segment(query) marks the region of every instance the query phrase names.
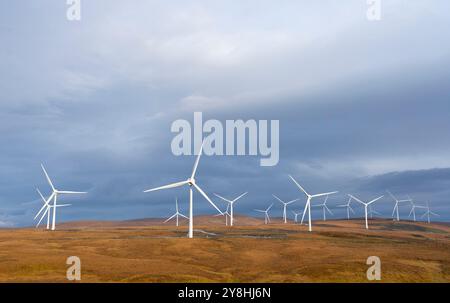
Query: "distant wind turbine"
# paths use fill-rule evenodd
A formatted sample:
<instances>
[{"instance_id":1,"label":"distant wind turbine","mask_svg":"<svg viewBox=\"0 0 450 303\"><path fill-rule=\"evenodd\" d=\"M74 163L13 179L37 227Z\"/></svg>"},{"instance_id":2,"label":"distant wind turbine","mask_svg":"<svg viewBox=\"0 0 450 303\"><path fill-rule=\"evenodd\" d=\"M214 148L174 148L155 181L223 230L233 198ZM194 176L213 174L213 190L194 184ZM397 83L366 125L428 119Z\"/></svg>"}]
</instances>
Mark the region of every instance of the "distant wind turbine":
<instances>
[{"instance_id":1,"label":"distant wind turbine","mask_svg":"<svg viewBox=\"0 0 450 303\"><path fill-rule=\"evenodd\" d=\"M57 202L58 195L65 194L85 194L88 192L67 191L62 191L55 188L47 172L42 164L41 163L41 167L52 190L52 193L44 205L38 213L39 214L45 207L49 212L50 210L51 209L46 206L53 198L53 204L51 210L53 211L52 227L50 229L54 231L56 228L56 208L58 207ZM45 215L46 211L44 214Z\"/></svg>"},{"instance_id":2,"label":"distant wind turbine","mask_svg":"<svg viewBox=\"0 0 450 303\"><path fill-rule=\"evenodd\" d=\"M399 221L400 221L399 211L399 207L400 203L406 203L404 202L412 203L412 201L410 198L401 200L399 200L389 191L387 191L388 193L392 198L395 202L394 208L392 214L393 219L395 214L396 214L396 220Z\"/></svg>"},{"instance_id":3,"label":"distant wind turbine","mask_svg":"<svg viewBox=\"0 0 450 303\"><path fill-rule=\"evenodd\" d=\"M292 211L292 212L294 215L294 222L297 223L298 221L298 216L302 214L302 212L298 212Z\"/></svg>"},{"instance_id":4,"label":"distant wind turbine","mask_svg":"<svg viewBox=\"0 0 450 303\"><path fill-rule=\"evenodd\" d=\"M229 212L230 220L230 226L233 226L234 220L234 211L233 209L234 203L246 195L249 192L245 192L236 198L232 200L227 199L217 194L213 194L217 197L229 203L230 207L230 214Z\"/></svg>"},{"instance_id":5,"label":"distant wind turbine","mask_svg":"<svg viewBox=\"0 0 450 303\"><path fill-rule=\"evenodd\" d=\"M311 232L312 230L311 217L311 199L316 197L327 196L333 194L338 193L337 191L325 193L320 194L312 195L306 192L304 188L291 176L289 174L289 176L291 179L303 193L307 196L307 200L304 211L303 212L301 223L302 224L303 224L303 220L306 213L306 210L308 210L309 231Z\"/></svg>"},{"instance_id":6,"label":"distant wind turbine","mask_svg":"<svg viewBox=\"0 0 450 303\"><path fill-rule=\"evenodd\" d=\"M350 195L348 196L360 203L364 205L365 211L365 223L366 229L369 229L368 224L368 206L384 197L385 196L381 196L377 198L372 200L369 202L364 202L352 195Z\"/></svg>"},{"instance_id":7,"label":"distant wind turbine","mask_svg":"<svg viewBox=\"0 0 450 303\"><path fill-rule=\"evenodd\" d=\"M412 201L411 204L412 205L411 210L408 216L408 217L412 217L410 216L413 215L413 221L416 222L416 209L427 209L427 207L418 205L416 204Z\"/></svg>"},{"instance_id":8,"label":"distant wind turbine","mask_svg":"<svg viewBox=\"0 0 450 303\"><path fill-rule=\"evenodd\" d=\"M323 216L323 221L326 221L326 210L329 214L333 215L333 214L329 208L328 208L326 204L329 196L326 196L324 203L316 205L313 205L313 207L320 207L322 208Z\"/></svg>"},{"instance_id":9,"label":"distant wind turbine","mask_svg":"<svg viewBox=\"0 0 450 303\"><path fill-rule=\"evenodd\" d=\"M373 216L373 215L377 215L381 216L381 213L378 212L374 210L373 209L371 205L369 205L368 208L368 214L372 220Z\"/></svg>"},{"instance_id":10,"label":"distant wind turbine","mask_svg":"<svg viewBox=\"0 0 450 303\"><path fill-rule=\"evenodd\" d=\"M182 217L186 219L190 219L188 217L179 212L178 200L176 197L176 210L175 214L170 217L166 220L163 222L166 223L174 218L176 218L176 225L178 228L179 224L179 217Z\"/></svg>"},{"instance_id":11,"label":"distant wind turbine","mask_svg":"<svg viewBox=\"0 0 450 303\"><path fill-rule=\"evenodd\" d=\"M225 216L225 220L226 226L230 225L228 223L229 220L228 220L230 216L229 207L230 209L230 205L228 202L226 209L225 213L224 211L223 214L224 218ZM222 216L221 214L217 214L215 215L213 216L215 217Z\"/></svg>"},{"instance_id":12,"label":"distant wind turbine","mask_svg":"<svg viewBox=\"0 0 450 303\"><path fill-rule=\"evenodd\" d=\"M196 173L202 153L203 147L203 142L195 162L191 176L187 180L170 184L163 186L143 191L146 193L165 189L169 189L183 186L188 184L189 188L189 202L190 200L189 209L189 226L188 237L193 239L193 187L214 207L219 213L223 215L221 211L212 201L207 195L196 183L195 177Z\"/></svg>"},{"instance_id":13,"label":"distant wind turbine","mask_svg":"<svg viewBox=\"0 0 450 303\"><path fill-rule=\"evenodd\" d=\"M426 208L427 210L422 216L422 218L426 216L427 216L427 220L428 224L431 222L430 219L430 215L436 216L440 216L439 215L435 213L430 210L429 204L430 203L426 202L427 206Z\"/></svg>"},{"instance_id":14,"label":"distant wind turbine","mask_svg":"<svg viewBox=\"0 0 450 303\"><path fill-rule=\"evenodd\" d=\"M347 218L349 221L350 217L350 210L354 215L355 213L355 212L351 206L350 206L352 199L350 196L349 199L347 203L348 204L339 205L336 207L345 207L347 212Z\"/></svg>"},{"instance_id":15,"label":"distant wind turbine","mask_svg":"<svg viewBox=\"0 0 450 303\"><path fill-rule=\"evenodd\" d=\"M288 205L300 200L301 199L296 199L286 202L282 200L278 197L275 195L272 196L279 201L279 202L283 204L283 218L285 225L287 222L287 205Z\"/></svg>"},{"instance_id":16,"label":"distant wind turbine","mask_svg":"<svg viewBox=\"0 0 450 303\"><path fill-rule=\"evenodd\" d=\"M273 203L265 210L255 209L255 211L260 212L265 214L265 224L271 223L270 222L269 210L272 208L273 204Z\"/></svg>"}]
</instances>

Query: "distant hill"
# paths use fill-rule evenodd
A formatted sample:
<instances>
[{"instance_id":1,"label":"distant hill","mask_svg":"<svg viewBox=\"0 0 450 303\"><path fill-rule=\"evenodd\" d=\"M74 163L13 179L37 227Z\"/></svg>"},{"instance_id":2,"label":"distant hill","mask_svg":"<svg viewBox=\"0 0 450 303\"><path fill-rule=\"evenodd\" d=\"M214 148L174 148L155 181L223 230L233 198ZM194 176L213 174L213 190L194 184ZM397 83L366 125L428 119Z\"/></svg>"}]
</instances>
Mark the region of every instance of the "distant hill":
<instances>
[{"instance_id":1,"label":"distant hill","mask_svg":"<svg viewBox=\"0 0 450 303\"><path fill-rule=\"evenodd\" d=\"M63 229L76 228L109 228L116 227L159 226L165 226L163 225L171 226L175 225L175 219L165 223L166 218L142 218L140 219L118 221L80 221L64 222L58 223L58 227ZM194 225L208 226L211 225L225 225L225 218L221 216L216 217L212 216L201 215L201 216L194 216ZM264 224L264 219L241 215L234 215L234 224L241 226L252 226ZM187 226L189 220L180 218L179 224L182 226ZM280 223L282 218L275 218L271 220L275 223Z\"/></svg>"}]
</instances>

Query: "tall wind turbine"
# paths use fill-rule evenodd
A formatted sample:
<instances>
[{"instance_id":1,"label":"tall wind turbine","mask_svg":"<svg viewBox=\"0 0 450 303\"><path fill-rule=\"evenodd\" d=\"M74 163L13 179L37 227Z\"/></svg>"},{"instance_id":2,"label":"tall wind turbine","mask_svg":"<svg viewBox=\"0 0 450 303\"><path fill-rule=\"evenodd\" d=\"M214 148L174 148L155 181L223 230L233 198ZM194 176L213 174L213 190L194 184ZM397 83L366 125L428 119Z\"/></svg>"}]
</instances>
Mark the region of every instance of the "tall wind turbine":
<instances>
[{"instance_id":1,"label":"tall wind turbine","mask_svg":"<svg viewBox=\"0 0 450 303\"><path fill-rule=\"evenodd\" d=\"M291 176L289 174L289 176L292 180L302 192L304 192L307 197L307 201L305 207L302 217L301 224L303 224L303 220L306 213L306 210L308 210L309 231L311 232L312 230L311 217L311 199L316 197L327 196L333 194L338 193L337 191L325 193L320 194L312 195L306 192L304 188Z\"/></svg>"},{"instance_id":2,"label":"tall wind turbine","mask_svg":"<svg viewBox=\"0 0 450 303\"><path fill-rule=\"evenodd\" d=\"M384 195L372 200L369 202L364 202L354 196L349 194L349 198L350 197L360 203L364 205L365 211L365 221L366 229L370 229L368 227L368 206L375 202L384 197Z\"/></svg>"},{"instance_id":3,"label":"tall wind turbine","mask_svg":"<svg viewBox=\"0 0 450 303\"><path fill-rule=\"evenodd\" d=\"M229 213L230 219L230 226L233 226L234 217L234 213L233 208L234 203L246 195L249 192L245 192L233 200L230 200L223 197L217 194L214 194L214 195L230 204L230 209L230 215Z\"/></svg>"},{"instance_id":4,"label":"tall wind turbine","mask_svg":"<svg viewBox=\"0 0 450 303\"><path fill-rule=\"evenodd\" d=\"M275 195L272 196L279 201L279 202L283 204L283 218L285 225L287 222L287 205L291 204L301 199L296 199L286 202L282 200L278 197Z\"/></svg>"},{"instance_id":5,"label":"tall wind turbine","mask_svg":"<svg viewBox=\"0 0 450 303\"><path fill-rule=\"evenodd\" d=\"M349 221L350 217L350 210L354 215L355 213L355 212L351 206L350 206L352 199L350 196L349 199L347 203L348 204L339 205L336 207L346 207L347 214L347 218Z\"/></svg>"},{"instance_id":6,"label":"tall wind turbine","mask_svg":"<svg viewBox=\"0 0 450 303\"><path fill-rule=\"evenodd\" d=\"M273 203L265 210L255 209L255 211L260 212L265 214L265 224L271 223L270 222L270 217L268 213L271 208L272 208L273 204Z\"/></svg>"},{"instance_id":7,"label":"tall wind turbine","mask_svg":"<svg viewBox=\"0 0 450 303\"><path fill-rule=\"evenodd\" d=\"M329 196L326 196L324 203L316 205L313 205L313 207L322 207L323 215L323 221L326 221L326 210L329 214L333 215L333 214L329 208L328 208L326 204Z\"/></svg>"},{"instance_id":8,"label":"tall wind turbine","mask_svg":"<svg viewBox=\"0 0 450 303\"><path fill-rule=\"evenodd\" d=\"M37 218L44 209L46 209L45 210L37 224L36 227L37 228L40 224L45 216L47 215L47 225L46 230L50 229L50 220L51 210L53 207L53 206L49 204L50 198L47 201L42 194L39 189L36 189L42 200L43 200L44 204L34 218L35 221ZM56 207L64 207L72 205L70 204L65 204L61 205L56 205Z\"/></svg>"},{"instance_id":9,"label":"tall wind turbine","mask_svg":"<svg viewBox=\"0 0 450 303\"><path fill-rule=\"evenodd\" d=\"M146 193L165 189L169 189L183 186L188 184L189 188L189 202L190 200L189 209L189 228L188 237L193 239L193 187L214 207L219 213L223 215L223 214L220 210L212 201L207 195L196 183L195 177L196 173L199 163L203 148L203 142L195 162L191 176L187 180L178 182L163 186L143 191Z\"/></svg>"},{"instance_id":10,"label":"tall wind turbine","mask_svg":"<svg viewBox=\"0 0 450 303\"><path fill-rule=\"evenodd\" d=\"M410 198L401 200L399 200L389 191L387 191L388 193L392 198L395 202L394 208L393 211L392 216L393 218L395 213L396 215L396 220L399 221L400 221L399 212L399 204L402 203L409 202L407 203L412 203L412 201Z\"/></svg>"},{"instance_id":11,"label":"tall wind turbine","mask_svg":"<svg viewBox=\"0 0 450 303\"><path fill-rule=\"evenodd\" d=\"M171 220L171 219L176 218L176 225L178 228L179 224L179 217L182 217L186 219L190 219L184 215L183 214L179 212L178 200L176 197L176 210L175 214L170 217L166 220L163 222L166 223Z\"/></svg>"},{"instance_id":12,"label":"tall wind turbine","mask_svg":"<svg viewBox=\"0 0 450 303\"><path fill-rule=\"evenodd\" d=\"M52 226L51 230L55 231L56 227L56 212L57 206L58 208L57 201L58 195L71 194L85 194L88 192L67 191L62 191L55 188L50 177L49 176L43 165L41 164L42 169L45 175L48 182L52 189L52 193L48 199L46 204L50 202L53 198L53 203L52 207L53 213ZM47 211L50 211L50 208L47 208ZM45 207L46 205L42 206Z\"/></svg>"},{"instance_id":13,"label":"tall wind turbine","mask_svg":"<svg viewBox=\"0 0 450 303\"><path fill-rule=\"evenodd\" d=\"M423 217L427 216L427 221L428 223L432 222L430 220L430 215L436 216L440 216L439 215L435 213L430 210L429 203L427 202L426 201L427 207L426 206L427 211L420 217L424 218Z\"/></svg>"}]
</instances>

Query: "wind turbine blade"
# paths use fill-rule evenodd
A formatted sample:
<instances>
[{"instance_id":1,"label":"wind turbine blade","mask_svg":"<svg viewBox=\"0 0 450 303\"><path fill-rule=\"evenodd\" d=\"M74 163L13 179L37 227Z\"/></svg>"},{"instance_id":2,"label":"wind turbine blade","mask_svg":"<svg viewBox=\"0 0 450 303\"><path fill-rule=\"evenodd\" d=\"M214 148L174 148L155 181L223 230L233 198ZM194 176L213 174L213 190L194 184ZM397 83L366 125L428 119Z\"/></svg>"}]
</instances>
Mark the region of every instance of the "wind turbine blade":
<instances>
[{"instance_id":1,"label":"wind turbine blade","mask_svg":"<svg viewBox=\"0 0 450 303\"><path fill-rule=\"evenodd\" d=\"M56 190L46 170L47 169L45 169L43 164L41 164L42 169L46 177L49 184L53 190L54 191Z\"/></svg>"},{"instance_id":2,"label":"wind turbine blade","mask_svg":"<svg viewBox=\"0 0 450 303\"><path fill-rule=\"evenodd\" d=\"M440 215L430 211L430 214L436 216L440 216Z\"/></svg>"},{"instance_id":3,"label":"wind turbine blade","mask_svg":"<svg viewBox=\"0 0 450 303\"><path fill-rule=\"evenodd\" d=\"M272 208L273 204L273 203L267 208L266 212L267 212Z\"/></svg>"},{"instance_id":4,"label":"wind turbine blade","mask_svg":"<svg viewBox=\"0 0 450 303\"><path fill-rule=\"evenodd\" d=\"M194 183L193 186L199 191L201 195L203 195L206 200L221 214L223 215L222 211L218 208L206 194L198 185Z\"/></svg>"},{"instance_id":5,"label":"wind turbine blade","mask_svg":"<svg viewBox=\"0 0 450 303\"><path fill-rule=\"evenodd\" d=\"M240 199L249 193L247 192L244 193L240 195L240 196L236 198L232 201L233 203Z\"/></svg>"},{"instance_id":6,"label":"wind turbine blade","mask_svg":"<svg viewBox=\"0 0 450 303\"><path fill-rule=\"evenodd\" d=\"M332 192L324 193L320 194L312 195L313 198L317 197L326 196L333 194L339 193L337 192L339 191L334 191Z\"/></svg>"},{"instance_id":7,"label":"wind turbine blade","mask_svg":"<svg viewBox=\"0 0 450 303\"><path fill-rule=\"evenodd\" d=\"M412 207L410 212L408 216L409 218L411 216L414 210L414 207Z\"/></svg>"},{"instance_id":8,"label":"wind turbine blade","mask_svg":"<svg viewBox=\"0 0 450 303\"><path fill-rule=\"evenodd\" d=\"M295 199L293 200L292 200L286 203L286 204L290 204L300 200L301 199Z\"/></svg>"},{"instance_id":9,"label":"wind turbine blade","mask_svg":"<svg viewBox=\"0 0 450 303\"><path fill-rule=\"evenodd\" d=\"M325 205L323 206L325 207L329 214L334 215L332 211Z\"/></svg>"},{"instance_id":10,"label":"wind turbine blade","mask_svg":"<svg viewBox=\"0 0 450 303\"><path fill-rule=\"evenodd\" d=\"M61 205L56 205L56 207L64 207L71 206L71 204L59 204Z\"/></svg>"},{"instance_id":11,"label":"wind turbine blade","mask_svg":"<svg viewBox=\"0 0 450 303\"><path fill-rule=\"evenodd\" d=\"M180 213L179 212L179 216L180 216L186 219L190 219L188 217Z\"/></svg>"},{"instance_id":12,"label":"wind turbine blade","mask_svg":"<svg viewBox=\"0 0 450 303\"><path fill-rule=\"evenodd\" d=\"M393 217L395 213L398 206L398 202L396 202L396 203L393 210L392 214L392 218Z\"/></svg>"},{"instance_id":13,"label":"wind turbine blade","mask_svg":"<svg viewBox=\"0 0 450 303\"><path fill-rule=\"evenodd\" d=\"M39 226L45 216L49 210L49 207L47 207L46 211L43 213L39 221L36 226L36 228Z\"/></svg>"},{"instance_id":14,"label":"wind turbine blade","mask_svg":"<svg viewBox=\"0 0 450 303\"><path fill-rule=\"evenodd\" d=\"M175 214L173 215L163 222L164 223L166 223L175 217L177 214Z\"/></svg>"},{"instance_id":15,"label":"wind turbine blade","mask_svg":"<svg viewBox=\"0 0 450 303\"><path fill-rule=\"evenodd\" d=\"M49 206L49 204L48 204L50 200L54 197L55 193L51 193L53 194L46 200L44 198L44 203L45 203L41 208L34 218L35 221L36 219L43 210L44 208Z\"/></svg>"},{"instance_id":16,"label":"wind turbine blade","mask_svg":"<svg viewBox=\"0 0 450 303\"><path fill-rule=\"evenodd\" d=\"M423 214L420 218L422 218L429 214L429 212L427 212Z\"/></svg>"},{"instance_id":17,"label":"wind turbine blade","mask_svg":"<svg viewBox=\"0 0 450 303\"><path fill-rule=\"evenodd\" d=\"M263 210L254 209L254 211L264 213L266 212Z\"/></svg>"},{"instance_id":18,"label":"wind turbine blade","mask_svg":"<svg viewBox=\"0 0 450 303\"><path fill-rule=\"evenodd\" d=\"M218 194L214 193L215 196L229 203L231 203L233 202L223 197Z\"/></svg>"},{"instance_id":19,"label":"wind turbine blade","mask_svg":"<svg viewBox=\"0 0 450 303\"><path fill-rule=\"evenodd\" d=\"M368 204L368 205L373 203L379 200L385 196L383 195L379 197L375 199L374 199L366 204Z\"/></svg>"},{"instance_id":20,"label":"wind turbine blade","mask_svg":"<svg viewBox=\"0 0 450 303\"><path fill-rule=\"evenodd\" d=\"M365 203L359 199L354 196L350 194L349 195L350 197L360 203L366 205L366 203Z\"/></svg>"},{"instance_id":21,"label":"wind turbine blade","mask_svg":"<svg viewBox=\"0 0 450 303\"><path fill-rule=\"evenodd\" d=\"M308 196L310 196L300 184L290 175L289 176L293 182L297 185L297 188L298 186L300 190L301 188L301 192L302 191Z\"/></svg>"},{"instance_id":22,"label":"wind turbine blade","mask_svg":"<svg viewBox=\"0 0 450 303\"><path fill-rule=\"evenodd\" d=\"M378 215L382 216L380 215L382 214L374 210L372 210L372 213Z\"/></svg>"},{"instance_id":23,"label":"wind turbine blade","mask_svg":"<svg viewBox=\"0 0 450 303\"><path fill-rule=\"evenodd\" d=\"M348 206L352 213L355 214L355 212L351 206Z\"/></svg>"},{"instance_id":24,"label":"wind turbine blade","mask_svg":"<svg viewBox=\"0 0 450 303\"><path fill-rule=\"evenodd\" d=\"M387 191L387 192L394 200L395 201L397 202L397 200L395 196L388 190Z\"/></svg>"},{"instance_id":25,"label":"wind turbine blade","mask_svg":"<svg viewBox=\"0 0 450 303\"><path fill-rule=\"evenodd\" d=\"M273 194L272 196L276 199L281 203L284 204L284 201L280 199L280 198Z\"/></svg>"},{"instance_id":26,"label":"wind turbine blade","mask_svg":"<svg viewBox=\"0 0 450 303\"><path fill-rule=\"evenodd\" d=\"M165 189L169 189L173 188L180 187L189 183L188 181L184 181L180 182L174 183L171 184L159 187L143 191L146 192L144 193L151 192Z\"/></svg>"},{"instance_id":27,"label":"wind turbine blade","mask_svg":"<svg viewBox=\"0 0 450 303\"><path fill-rule=\"evenodd\" d=\"M191 177L192 179L194 178L199 164L200 158L201 157L204 143L204 141L203 141L199 152L194 165Z\"/></svg>"},{"instance_id":28,"label":"wind turbine blade","mask_svg":"<svg viewBox=\"0 0 450 303\"><path fill-rule=\"evenodd\" d=\"M58 194L87 194L87 192L83 192L71 191L57 191Z\"/></svg>"}]
</instances>

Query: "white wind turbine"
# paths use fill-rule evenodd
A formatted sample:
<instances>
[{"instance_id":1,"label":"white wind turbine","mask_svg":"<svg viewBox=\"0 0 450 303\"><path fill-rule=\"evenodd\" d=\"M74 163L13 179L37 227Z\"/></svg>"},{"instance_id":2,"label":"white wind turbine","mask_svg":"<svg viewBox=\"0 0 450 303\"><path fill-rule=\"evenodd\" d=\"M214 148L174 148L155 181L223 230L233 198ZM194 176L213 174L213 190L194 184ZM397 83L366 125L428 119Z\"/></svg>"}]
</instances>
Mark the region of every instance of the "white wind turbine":
<instances>
[{"instance_id":1,"label":"white wind turbine","mask_svg":"<svg viewBox=\"0 0 450 303\"><path fill-rule=\"evenodd\" d=\"M37 228L40 224L45 216L47 215L47 225L46 230L50 229L50 220L51 210L53 207L53 206L49 204L50 198L47 201L42 194L39 189L36 189L42 200L43 200L44 204L34 218L35 221L37 218L44 209L46 209L45 210L37 224L36 227ZM56 205L56 207L64 207L72 205L70 204L64 204L60 205Z\"/></svg>"},{"instance_id":2,"label":"white wind turbine","mask_svg":"<svg viewBox=\"0 0 450 303\"><path fill-rule=\"evenodd\" d=\"M298 216L302 214L301 210L300 212L298 212L292 211L292 212L294 216L294 222L297 223L298 221Z\"/></svg>"},{"instance_id":3,"label":"white wind turbine","mask_svg":"<svg viewBox=\"0 0 450 303\"><path fill-rule=\"evenodd\" d=\"M190 219L184 215L183 214L179 212L178 200L176 197L176 210L175 214L170 217L166 220L163 222L166 223L171 220L171 219L176 218L176 225L178 228L179 224L179 217L182 217L186 219Z\"/></svg>"},{"instance_id":4,"label":"white wind turbine","mask_svg":"<svg viewBox=\"0 0 450 303\"><path fill-rule=\"evenodd\" d=\"M377 215L381 216L381 213L378 212L374 210L373 209L371 205L369 205L368 208L368 214L372 220L373 216L373 215Z\"/></svg>"},{"instance_id":5,"label":"white wind turbine","mask_svg":"<svg viewBox=\"0 0 450 303\"><path fill-rule=\"evenodd\" d=\"M266 210L263 210L255 209L255 211L260 212L265 214L265 224L271 223L270 222L270 218L268 213L272 206L273 206L273 202Z\"/></svg>"},{"instance_id":6,"label":"white wind turbine","mask_svg":"<svg viewBox=\"0 0 450 303\"><path fill-rule=\"evenodd\" d=\"M191 176L185 181L178 182L163 186L143 191L146 193L165 189L169 189L183 186L188 184L189 188L189 202L190 200L189 209L189 228L188 237L193 239L193 187L214 207L219 213L223 215L223 214L220 210L212 201L206 194L196 183L195 177L198 166L202 154L203 146L203 142L199 152L195 163L193 169Z\"/></svg>"},{"instance_id":7,"label":"white wind turbine","mask_svg":"<svg viewBox=\"0 0 450 303\"><path fill-rule=\"evenodd\" d=\"M426 201L427 207L426 206L427 211L420 217L424 218L423 217L427 216L427 221L428 223L432 222L430 220L430 215L436 216L440 216L439 215L435 213L430 210L429 203L427 202Z\"/></svg>"},{"instance_id":8,"label":"white wind turbine","mask_svg":"<svg viewBox=\"0 0 450 303\"><path fill-rule=\"evenodd\" d=\"M246 195L249 192L245 192L233 200L230 200L223 197L217 194L213 194L217 197L229 203L230 207L230 214L229 212L230 220L230 226L233 226L234 218L234 212L233 207L234 203Z\"/></svg>"},{"instance_id":9,"label":"white wind turbine","mask_svg":"<svg viewBox=\"0 0 450 303\"><path fill-rule=\"evenodd\" d=\"M364 202L354 196L349 194L349 198L350 197L360 203L364 205L365 211L365 221L366 229L370 229L368 227L368 206L375 202L384 197L384 195L372 200L369 202Z\"/></svg>"},{"instance_id":10,"label":"white wind turbine","mask_svg":"<svg viewBox=\"0 0 450 303\"><path fill-rule=\"evenodd\" d=\"M416 205L412 200L411 202L411 206L412 204L411 210L408 216L408 217L412 217L410 216L413 215L413 221L416 222L416 209L427 209L427 207L423 206Z\"/></svg>"},{"instance_id":11,"label":"white wind turbine","mask_svg":"<svg viewBox=\"0 0 450 303\"><path fill-rule=\"evenodd\" d=\"M229 210L230 206L230 205L228 202L227 207L225 212L223 212L224 217L225 215L225 221L227 227L228 225L228 219L230 216ZM222 216L222 214L217 214L215 215L213 216L215 217Z\"/></svg>"},{"instance_id":12,"label":"white wind turbine","mask_svg":"<svg viewBox=\"0 0 450 303\"><path fill-rule=\"evenodd\" d=\"M85 194L88 192L67 191L62 191L55 188L47 172L42 164L41 165L42 169L45 175L48 182L52 189L52 193L48 199L46 200L47 204L46 202L38 214L45 208L46 208L48 203L53 199L53 204L51 210L53 210L53 212L52 225L51 230L55 230L56 228L56 208L58 207L57 202L58 195L65 194ZM47 211L50 211L50 208L47 208Z\"/></svg>"},{"instance_id":13,"label":"white wind turbine","mask_svg":"<svg viewBox=\"0 0 450 303\"><path fill-rule=\"evenodd\" d=\"M303 224L304 217L306 213L306 210L308 210L309 231L312 231L311 218L311 199L316 197L327 196L333 194L338 193L337 191L325 193L320 194L312 195L306 192L303 188L293 177L289 175L289 176L292 180L302 192L304 192L307 197L307 201L303 213L302 217L301 224Z\"/></svg>"},{"instance_id":14,"label":"white wind turbine","mask_svg":"<svg viewBox=\"0 0 450 303\"><path fill-rule=\"evenodd\" d=\"M279 202L283 204L283 218L285 225L287 222L287 205L291 204L301 199L296 199L286 202L282 200L278 197L275 195L272 196L279 201Z\"/></svg>"},{"instance_id":15,"label":"white wind turbine","mask_svg":"<svg viewBox=\"0 0 450 303\"><path fill-rule=\"evenodd\" d=\"M349 199L347 203L348 204L339 205L336 207L346 207L347 214L347 218L349 221L350 217L350 210L354 215L355 213L355 212L351 206L350 206L352 199L350 196Z\"/></svg>"},{"instance_id":16,"label":"white wind turbine","mask_svg":"<svg viewBox=\"0 0 450 303\"><path fill-rule=\"evenodd\" d=\"M326 204L329 196L327 195L325 199L324 203L316 205L313 205L313 207L322 207L323 215L323 221L326 221L326 212L327 210L329 214L333 215L333 214L329 208L328 208Z\"/></svg>"},{"instance_id":17,"label":"white wind turbine","mask_svg":"<svg viewBox=\"0 0 450 303\"><path fill-rule=\"evenodd\" d=\"M401 200L399 200L389 191L387 191L388 193L392 198L395 202L394 208L393 211L392 216L393 218L396 213L396 220L399 221L400 221L399 212L399 207L400 203L406 203L404 202L412 203L412 201L410 198Z\"/></svg>"}]
</instances>

